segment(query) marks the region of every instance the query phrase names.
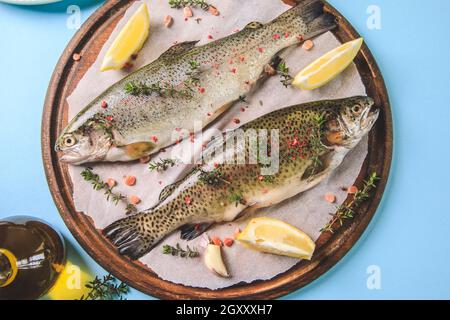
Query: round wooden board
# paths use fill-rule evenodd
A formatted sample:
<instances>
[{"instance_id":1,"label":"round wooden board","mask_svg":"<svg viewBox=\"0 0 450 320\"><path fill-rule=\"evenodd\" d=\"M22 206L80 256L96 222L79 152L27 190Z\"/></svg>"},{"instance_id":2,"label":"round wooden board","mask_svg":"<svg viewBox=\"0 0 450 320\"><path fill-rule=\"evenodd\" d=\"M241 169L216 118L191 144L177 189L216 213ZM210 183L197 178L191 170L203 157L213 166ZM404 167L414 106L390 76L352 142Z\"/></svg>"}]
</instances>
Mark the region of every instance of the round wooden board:
<instances>
[{"instance_id":1,"label":"round wooden board","mask_svg":"<svg viewBox=\"0 0 450 320\"><path fill-rule=\"evenodd\" d=\"M310 283L332 267L352 248L366 228L375 213L380 202L387 182L391 163L393 147L393 124L387 91L380 71L368 47L364 44L362 49L355 62L365 85L369 96L373 97L382 112L376 126L370 133L368 155L359 175L357 185L361 185L363 180L372 172L377 172L381 178L375 191L369 200L362 205L354 219L349 220L333 234L323 233L318 240L314 258L310 261L302 261L286 272L266 281L257 281L250 284L240 284L219 290L213 290L183 286L162 280L146 266L133 262L117 253L116 249L108 242L94 226L88 216L75 210L72 195L72 186L67 166L59 161L53 146L59 134L67 123L67 115L68 107L66 99L95 60L103 45L122 16L133 1L110 0L95 12L82 27L67 46L56 67L46 96L42 124L42 151L45 170L50 190L59 211L69 229L82 246L99 264L118 278L141 291L160 298L174 299L268 299L283 296ZM327 4L326 9L337 17L339 28L333 32L343 43L360 37L347 20L332 7ZM73 53L81 53L82 58L79 62L72 59Z\"/></svg>"}]
</instances>

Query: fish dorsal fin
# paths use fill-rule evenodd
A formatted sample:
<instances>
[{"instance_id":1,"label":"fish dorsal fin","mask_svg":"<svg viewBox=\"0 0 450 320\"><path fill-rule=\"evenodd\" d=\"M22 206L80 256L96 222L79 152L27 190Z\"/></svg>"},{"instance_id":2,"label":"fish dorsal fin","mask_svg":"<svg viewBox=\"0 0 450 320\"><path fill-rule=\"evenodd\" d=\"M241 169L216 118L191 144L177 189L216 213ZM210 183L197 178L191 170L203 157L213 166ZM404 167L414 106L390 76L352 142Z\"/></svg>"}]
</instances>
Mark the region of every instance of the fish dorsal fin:
<instances>
[{"instance_id":1,"label":"fish dorsal fin","mask_svg":"<svg viewBox=\"0 0 450 320\"><path fill-rule=\"evenodd\" d=\"M258 29L264 26L264 24L260 22L256 21L252 22L251 22L246 25L244 29Z\"/></svg>"},{"instance_id":2,"label":"fish dorsal fin","mask_svg":"<svg viewBox=\"0 0 450 320\"><path fill-rule=\"evenodd\" d=\"M160 56L160 58L170 58L179 55L188 51L192 49L199 42L197 41L187 41L180 43L176 44L171 47Z\"/></svg>"},{"instance_id":3,"label":"fish dorsal fin","mask_svg":"<svg viewBox=\"0 0 450 320\"><path fill-rule=\"evenodd\" d=\"M160 194L158 199L158 203L155 206L155 207L165 200L184 182L190 178L193 174L197 173L197 170L193 169L192 171L183 178L180 180L163 188Z\"/></svg>"},{"instance_id":4,"label":"fish dorsal fin","mask_svg":"<svg viewBox=\"0 0 450 320\"><path fill-rule=\"evenodd\" d=\"M158 202L161 202L165 200L181 183L181 181L178 181L174 183L166 186L166 187L163 188L159 196Z\"/></svg>"},{"instance_id":5,"label":"fish dorsal fin","mask_svg":"<svg viewBox=\"0 0 450 320\"><path fill-rule=\"evenodd\" d=\"M166 186L165 186L160 193L157 203L148 209L149 212L154 211L162 202L168 198L181 183L183 181L178 181L174 183Z\"/></svg>"}]
</instances>

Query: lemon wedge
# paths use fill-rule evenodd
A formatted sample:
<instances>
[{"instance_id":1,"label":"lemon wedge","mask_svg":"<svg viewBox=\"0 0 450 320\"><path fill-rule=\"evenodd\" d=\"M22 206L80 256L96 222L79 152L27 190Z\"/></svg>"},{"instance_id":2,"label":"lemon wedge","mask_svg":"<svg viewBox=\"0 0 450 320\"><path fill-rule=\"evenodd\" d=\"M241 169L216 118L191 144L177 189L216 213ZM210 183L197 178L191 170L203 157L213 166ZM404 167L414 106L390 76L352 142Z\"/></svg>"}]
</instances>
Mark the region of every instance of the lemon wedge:
<instances>
[{"instance_id":1,"label":"lemon wedge","mask_svg":"<svg viewBox=\"0 0 450 320\"><path fill-rule=\"evenodd\" d=\"M139 7L139 8L131 17L115 39L106 54L102 62L101 71L114 70L119 70L128 62L132 55L133 55L140 51L149 35L150 21L146 2Z\"/></svg>"},{"instance_id":2,"label":"lemon wedge","mask_svg":"<svg viewBox=\"0 0 450 320\"><path fill-rule=\"evenodd\" d=\"M292 85L303 90L313 90L323 86L335 78L350 65L358 53L363 43L363 38L361 38L348 42L336 48L314 61L299 73L297 74L292 83Z\"/></svg>"},{"instance_id":3,"label":"lemon wedge","mask_svg":"<svg viewBox=\"0 0 450 320\"><path fill-rule=\"evenodd\" d=\"M315 243L310 237L300 230L289 224L277 219L264 217L252 219L242 233L238 235L237 240L246 247L258 251L297 258L310 260L315 249Z\"/></svg>"}]
</instances>

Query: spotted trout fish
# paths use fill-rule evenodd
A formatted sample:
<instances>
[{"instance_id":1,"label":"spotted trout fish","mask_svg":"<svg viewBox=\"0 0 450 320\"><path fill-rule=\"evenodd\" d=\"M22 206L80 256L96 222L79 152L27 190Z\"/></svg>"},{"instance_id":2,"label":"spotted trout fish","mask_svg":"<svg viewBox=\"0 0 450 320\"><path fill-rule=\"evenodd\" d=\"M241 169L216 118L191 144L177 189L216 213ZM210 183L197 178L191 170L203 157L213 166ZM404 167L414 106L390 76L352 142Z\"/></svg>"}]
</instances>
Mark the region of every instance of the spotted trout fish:
<instances>
[{"instance_id":1,"label":"spotted trout fish","mask_svg":"<svg viewBox=\"0 0 450 320\"><path fill-rule=\"evenodd\" d=\"M278 132L277 147L268 138L267 143L271 153L278 152L279 165L277 172L267 176L261 176L261 170L267 165L262 161L252 164L231 163L227 161L221 164L213 163L216 157L194 169L178 182L163 189L157 205L150 209L125 218L111 224L102 231L118 248L120 253L136 260L147 253L162 239L175 230L180 229L182 238L189 240L198 236L213 224L232 221L256 209L271 206L312 188L331 174L342 162L347 153L359 143L362 137L370 131L378 117L379 111L373 109L374 101L368 97L352 97L341 100L331 100L314 102L290 107L273 112L248 123L237 129L241 132L264 130ZM248 159L252 149L252 143L241 144L242 148L234 147L236 157L244 151ZM222 140L224 144L231 138ZM231 134L232 140L235 135Z\"/></svg>"},{"instance_id":2,"label":"spotted trout fish","mask_svg":"<svg viewBox=\"0 0 450 320\"><path fill-rule=\"evenodd\" d=\"M264 78L264 68L276 60L278 54L284 49L333 29L336 25L334 16L323 11L323 2L316 0L303 0L297 5L267 24L252 22L239 32L213 42L200 46L196 46L197 41L180 43L170 48L155 61L132 73L112 86L96 98L74 117L63 131L56 143L55 150L61 152L61 161L76 164L105 161L110 162L135 160L153 154L174 143L173 132L181 128L192 133L198 132L228 109L232 104L248 94L259 80Z\"/></svg>"}]
</instances>

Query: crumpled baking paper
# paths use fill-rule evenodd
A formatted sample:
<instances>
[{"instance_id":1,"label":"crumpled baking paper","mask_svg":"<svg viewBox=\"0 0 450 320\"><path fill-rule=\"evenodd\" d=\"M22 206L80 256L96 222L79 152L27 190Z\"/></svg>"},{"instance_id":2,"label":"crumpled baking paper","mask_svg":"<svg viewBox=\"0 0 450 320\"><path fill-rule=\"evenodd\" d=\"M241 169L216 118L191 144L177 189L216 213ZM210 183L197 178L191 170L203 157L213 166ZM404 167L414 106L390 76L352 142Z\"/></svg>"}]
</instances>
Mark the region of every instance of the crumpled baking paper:
<instances>
[{"instance_id":1,"label":"crumpled baking paper","mask_svg":"<svg viewBox=\"0 0 450 320\"><path fill-rule=\"evenodd\" d=\"M220 11L220 16L214 16L199 9L194 9L194 17L184 21L183 10L171 9L165 0L147 1L151 20L150 37L133 65L138 68L154 60L175 42L199 40L201 44L211 41L208 36L218 39L242 28L251 21L267 22L290 8L278 0L241 0L211 1ZM187 243L179 239L179 232L175 232L139 260L155 272L160 278L183 285L216 289L230 286L238 283L269 279L286 271L297 263L296 259L251 251L238 244L223 249L223 255L232 277L227 279L218 277L208 270L201 259L186 259L162 254L162 243L188 245L202 251L201 237ZM340 188L354 184L367 153L367 138L364 138L358 146L347 156L342 165L326 180L313 189L275 206L261 210L259 214L281 219L299 228L316 240L320 234L320 230L331 218L330 213L335 212L335 205L343 202L347 195ZM351 65L334 81L320 89L309 92L281 86L279 77L273 77L264 82L256 92L246 99L250 106L242 112L243 103L237 103L207 130L203 134L204 142L213 128L222 130L238 127L232 119L239 118L243 124L274 110L296 104L325 99L334 99L366 94L365 88L355 66ZM119 182L115 190L126 195L137 195L143 200L137 207L142 210L151 207L156 201L163 187L176 181L188 171L191 166L180 164L164 173L150 172L147 165L139 163L94 164L92 169L104 179L113 178ZM107 49L126 21L142 2L138 1L130 7L102 49L97 59L68 98L70 119L77 114L85 105L111 85L126 75L125 71L99 72L100 64ZM80 177L83 166L68 166L74 189L73 197L76 209L90 216L96 227L100 229L125 216L123 206L107 202L103 193L94 190ZM295 74L317 58L340 44L333 34L329 32L314 40L315 47L309 52L297 46L288 49L282 54L291 70L291 74ZM232 235L237 227L244 229L247 220L212 227L206 234L223 238ZM137 184L133 187L124 186L123 179L125 175L137 176ZM336 204L324 202L324 194L331 192L337 196ZM170 15L175 19L170 29L164 26L164 15ZM154 155L153 160L166 157L173 151L169 147L166 152ZM172 148L181 148L191 143L188 139ZM194 18L202 18L198 23Z\"/></svg>"}]
</instances>

